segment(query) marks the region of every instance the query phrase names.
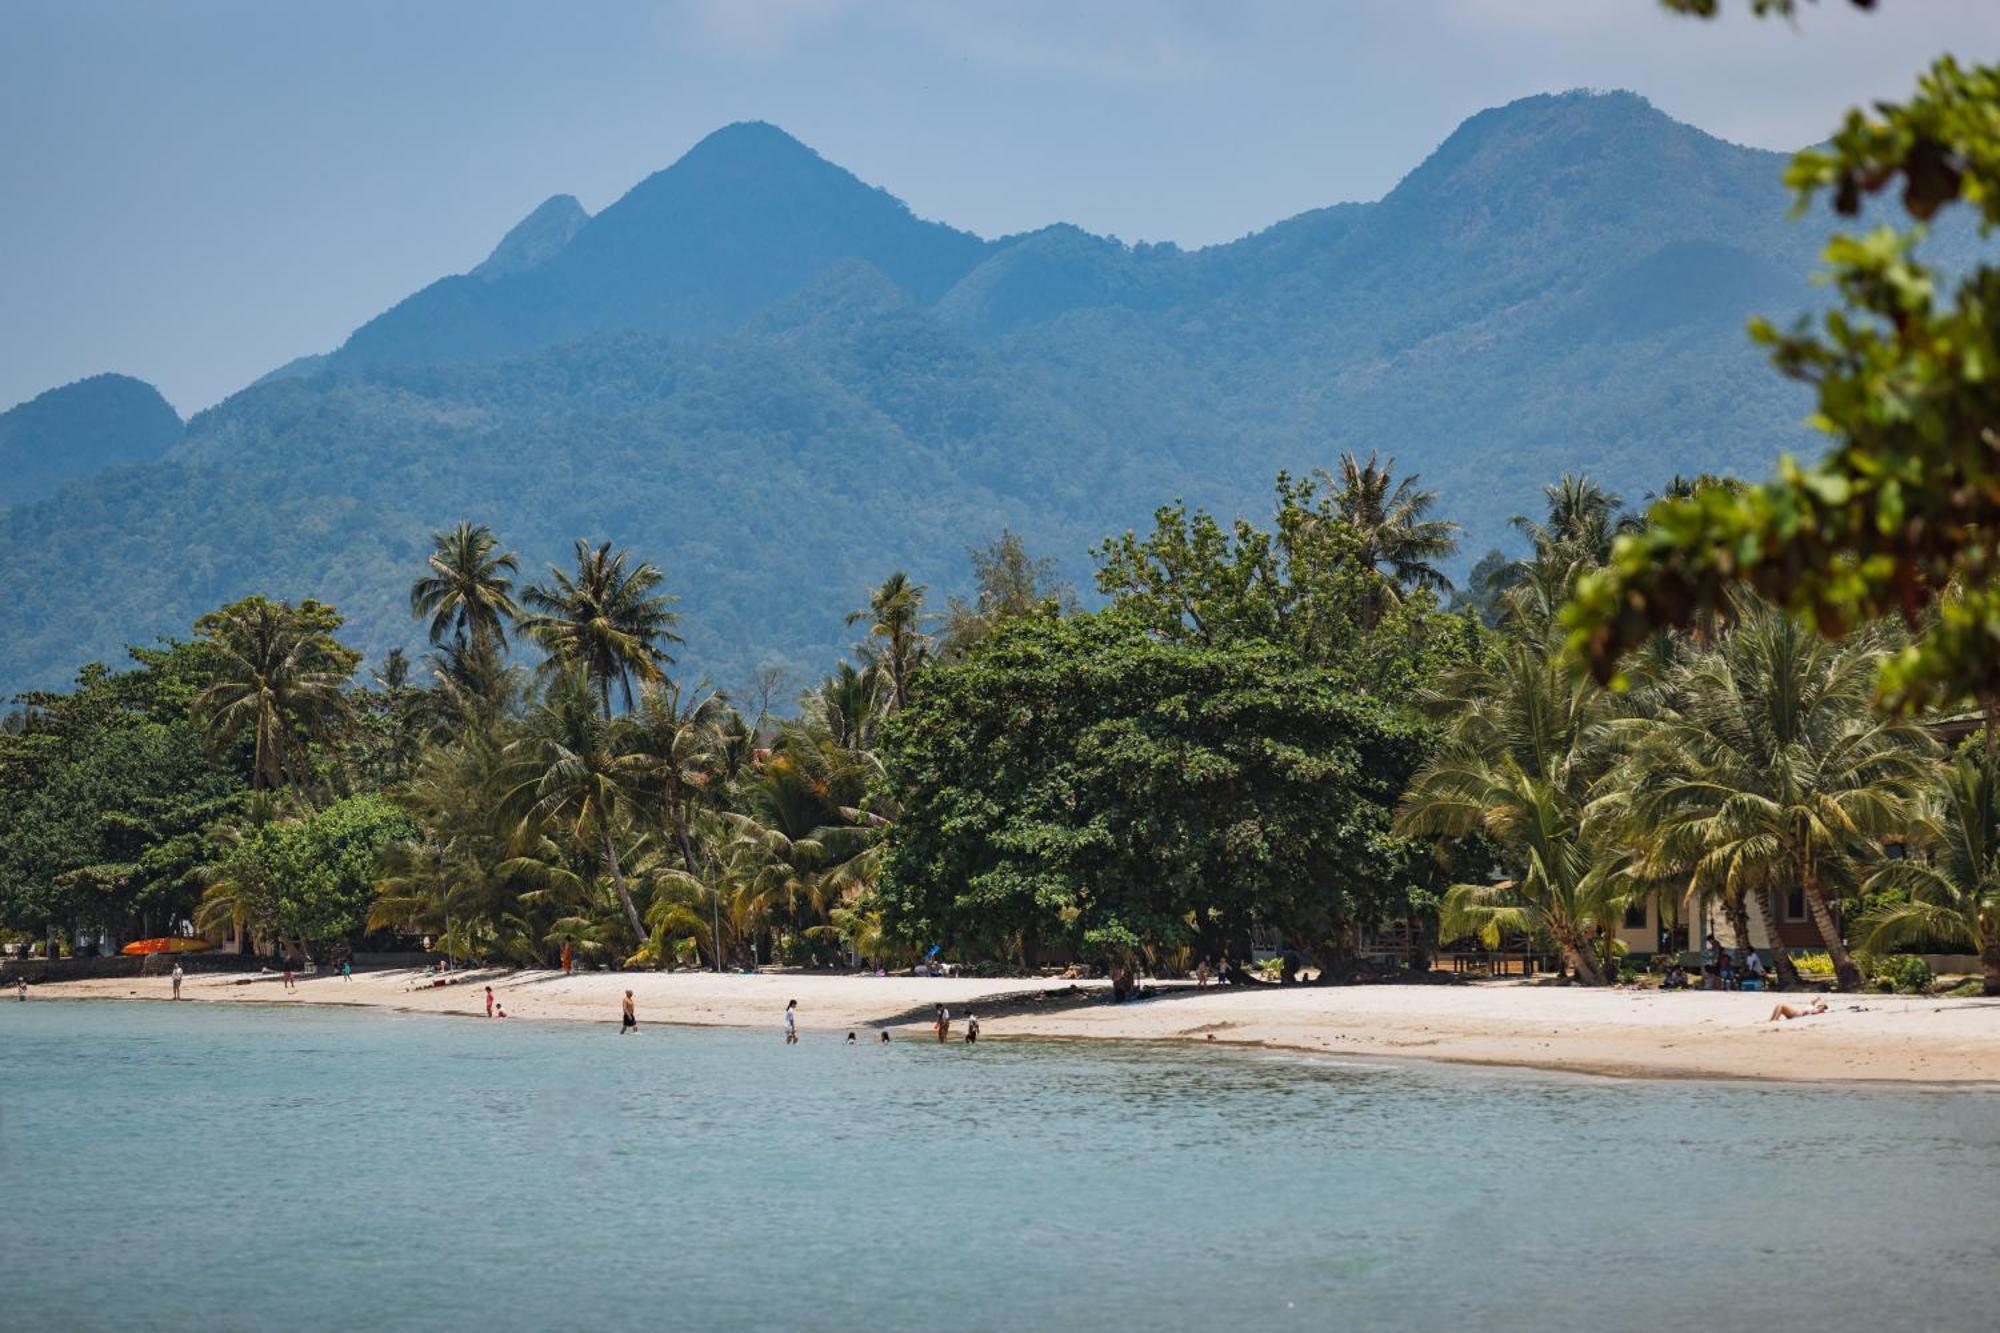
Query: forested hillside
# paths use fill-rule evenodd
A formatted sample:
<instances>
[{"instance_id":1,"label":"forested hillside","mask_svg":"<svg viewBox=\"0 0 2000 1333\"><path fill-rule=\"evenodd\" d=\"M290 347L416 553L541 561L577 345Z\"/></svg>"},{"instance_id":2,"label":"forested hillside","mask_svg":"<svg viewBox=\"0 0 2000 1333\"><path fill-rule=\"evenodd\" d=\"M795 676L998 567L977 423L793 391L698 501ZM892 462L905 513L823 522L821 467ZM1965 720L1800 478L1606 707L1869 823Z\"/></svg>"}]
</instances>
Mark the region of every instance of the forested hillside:
<instances>
[{"instance_id":1,"label":"forested hillside","mask_svg":"<svg viewBox=\"0 0 2000 1333\"><path fill-rule=\"evenodd\" d=\"M0 414L0 508L41 499L65 483L122 463L152 462L162 457L181 437L184 424L154 386L125 375L100 374L49 391Z\"/></svg>"},{"instance_id":2,"label":"forested hillside","mask_svg":"<svg viewBox=\"0 0 2000 1333\"><path fill-rule=\"evenodd\" d=\"M335 601L370 658L417 640L403 602L428 532L463 519L486 523L537 569L582 536L612 539L662 566L682 599L685 667L736 684L767 658L803 668L849 640L842 618L887 571L903 565L941 599L963 574L962 548L1010 526L1077 574L1095 540L1145 521L1161 495L1226 513L1263 507L1273 472L1329 466L1341 450L1391 454L1467 524L1466 559L1506 538L1508 516L1534 510L1550 476L1581 469L1636 500L1675 473L1761 473L1782 449L1806 446L1804 395L1770 373L1741 331L1752 312L1787 318L1807 307L1820 225L1787 220L1779 155L1732 146L1677 123L1630 93L1533 97L1474 117L1380 202L1327 207L1208 250L1126 245L1065 226L989 241L920 218L770 126L729 126L595 216L558 196L477 271L439 281L371 322L328 358L303 360L195 418L171 457L0 514L0 557L16 593L0 604L0 688L54 684L139 632L178 632L202 611L249 591Z\"/></svg>"}]
</instances>

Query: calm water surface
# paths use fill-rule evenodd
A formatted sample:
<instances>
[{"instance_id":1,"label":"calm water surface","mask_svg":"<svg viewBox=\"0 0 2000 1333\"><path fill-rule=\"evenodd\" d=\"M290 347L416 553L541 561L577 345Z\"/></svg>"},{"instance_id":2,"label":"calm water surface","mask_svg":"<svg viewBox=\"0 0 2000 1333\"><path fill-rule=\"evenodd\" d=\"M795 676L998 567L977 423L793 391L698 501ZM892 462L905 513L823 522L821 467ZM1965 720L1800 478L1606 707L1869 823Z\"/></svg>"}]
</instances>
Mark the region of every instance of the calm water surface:
<instances>
[{"instance_id":1,"label":"calm water surface","mask_svg":"<svg viewBox=\"0 0 2000 1333\"><path fill-rule=\"evenodd\" d=\"M327 1011L42 1001L0 1004L0 1323L16 1329L665 1327L1057 1328L1061 1326L1603 1329L1635 1326L1991 1329L2000 1323L2000 1094L1599 1081L1418 1067L1373 1067L1203 1049L1035 1043L845 1045L817 1033L789 1049L774 1035L650 1027L625 1040L604 1029Z\"/></svg>"}]
</instances>

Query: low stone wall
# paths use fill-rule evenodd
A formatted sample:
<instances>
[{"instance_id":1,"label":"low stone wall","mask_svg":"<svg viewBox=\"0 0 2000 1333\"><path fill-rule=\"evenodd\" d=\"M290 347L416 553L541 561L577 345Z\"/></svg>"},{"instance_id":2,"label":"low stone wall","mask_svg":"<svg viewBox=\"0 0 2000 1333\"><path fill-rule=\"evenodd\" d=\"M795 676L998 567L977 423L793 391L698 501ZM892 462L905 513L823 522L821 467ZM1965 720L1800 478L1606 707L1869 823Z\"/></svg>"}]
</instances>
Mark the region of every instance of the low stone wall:
<instances>
[{"instance_id":1,"label":"low stone wall","mask_svg":"<svg viewBox=\"0 0 2000 1333\"><path fill-rule=\"evenodd\" d=\"M1957 974L1980 974L1982 970L1980 958L1975 954L1917 954L1936 975Z\"/></svg>"},{"instance_id":2,"label":"low stone wall","mask_svg":"<svg viewBox=\"0 0 2000 1333\"><path fill-rule=\"evenodd\" d=\"M23 976L32 984L89 979L135 977L170 974L173 961L178 960L187 974L256 971L260 963L254 957L217 953L172 955L89 957L53 960L41 959L12 959L0 961L0 979L10 985Z\"/></svg>"}]
</instances>

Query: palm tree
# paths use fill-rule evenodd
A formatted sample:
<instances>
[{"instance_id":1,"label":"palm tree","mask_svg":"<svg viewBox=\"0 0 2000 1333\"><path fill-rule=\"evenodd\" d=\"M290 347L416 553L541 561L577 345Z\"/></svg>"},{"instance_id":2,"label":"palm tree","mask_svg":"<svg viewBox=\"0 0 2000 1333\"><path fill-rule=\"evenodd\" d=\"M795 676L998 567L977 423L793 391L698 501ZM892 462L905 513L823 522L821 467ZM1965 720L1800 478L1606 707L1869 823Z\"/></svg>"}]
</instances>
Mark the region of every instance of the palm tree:
<instances>
[{"instance_id":1,"label":"palm tree","mask_svg":"<svg viewBox=\"0 0 2000 1333\"><path fill-rule=\"evenodd\" d=\"M1603 565L1609 559L1613 543L1619 535L1642 528L1643 520L1625 510L1623 499L1586 477L1565 473L1558 482L1546 486L1547 520L1539 523L1523 515L1511 519L1512 526L1527 536L1533 549L1532 562L1565 565L1580 563L1592 568Z\"/></svg>"},{"instance_id":2,"label":"palm tree","mask_svg":"<svg viewBox=\"0 0 2000 1333\"><path fill-rule=\"evenodd\" d=\"M1645 789L1635 797L1635 809L1665 850L1693 867L1693 886L1741 897L1757 911L1774 943L1768 895L1780 889L1801 891L1844 990L1858 988L1862 979L1846 948L1833 900L1853 887L1885 837L1905 831L1916 817L1914 798L1929 770L1933 746L1919 728L1878 718L1871 707L1872 687L1886 650L1878 632L1865 630L1830 644L1781 611L1753 604L1740 608L1741 623L1714 649L1691 656L1674 674L1675 705L1648 725Z\"/></svg>"},{"instance_id":3,"label":"palm tree","mask_svg":"<svg viewBox=\"0 0 2000 1333\"><path fill-rule=\"evenodd\" d=\"M1457 838L1483 833L1506 850L1512 874L1498 882L1453 884L1441 902L1440 930L1446 936L1478 932L1492 942L1503 929L1551 937L1579 978L1594 985L1605 980L1608 950L1629 891L1610 842L1611 827L1593 806L1599 784L1617 760L1610 727L1615 714L1611 696L1566 668L1556 613L1572 580L1542 571L1508 596L1508 636L1495 653L1452 674L1421 701L1443 728L1442 742L1404 797L1395 822L1399 833Z\"/></svg>"},{"instance_id":4,"label":"palm tree","mask_svg":"<svg viewBox=\"0 0 2000 1333\"><path fill-rule=\"evenodd\" d=\"M430 572L411 584L410 603L412 619L432 618L427 635L434 646L451 634L475 639L486 635L504 649L506 642L505 626L520 615L511 595L513 575L519 571L513 552L497 552L498 541L486 526L460 522L450 530L433 533L434 550L426 560Z\"/></svg>"},{"instance_id":5,"label":"palm tree","mask_svg":"<svg viewBox=\"0 0 2000 1333\"><path fill-rule=\"evenodd\" d=\"M1426 589L1448 592L1452 585L1436 565L1456 553L1458 524L1426 517L1436 503L1435 492L1418 488L1415 473L1396 481L1392 475L1394 459L1379 462L1373 452L1364 464L1351 453L1340 456L1338 481L1321 471L1320 480L1332 491L1337 512L1360 541L1359 557L1366 566L1383 574L1393 592Z\"/></svg>"},{"instance_id":6,"label":"palm tree","mask_svg":"<svg viewBox=\"0 0 2000 1333\"><path fill-rule=\"evenodd\" d=\"M714 801L725 778L726 748L732 720L740 730L741 720L725 696L701 686L685 696L680 686L670 681L643 690L633 729L635 760L655 809L679 856L679 874L699 888L701 884L695 848L695 834L701 810ZM721 939L719 920L711 921L710 946ZM719 918L720 906L711 894L711 916ZM720 952L710 954L719 970L722 962Z\"/></svg>"},{"instance_id":7,"label":"palm tree","mask_svg":"<svg viewBox=\"0 0 2000 1333\"><path fill-rule=\"evenodd\" d=\"M888 713L890 700L885 673L873 663L859 668L844 661L802 700L803 720L842 748L853 750L872 749L878 722Z\"/></svg>"},{"instance_id":8,"label":"palm tree","mask_svg":"<svg viewBox=\"0 0 2000 1333\"><path fill-rule=\"evenodd\" d=\"M508 770L500 806L510 824L510 841L519 853L533 848L545 837L558 837L572 853L590 860L601 855L636 941L644 941L647 935L623 873L616 840L643 763L630 751L628 725L600 713L587 670L578 666L554 678L547 697L529 720L529 733L506 747Z\"/></svg>"},{"instance_id":9,"label":"palm tree","mask_svg":"<svg viewBox=\"0 0 2000 1333\"><path fill-rule=\"evenodd\" d=\"M343 688L353 662L343 665L336 654L341 651L329 636L306 624L298 608L258 597L230 608L208 624L213 651L211 683L195 696L192 717L217 747L248 735L254 739L252 790L273 790L306 776L306 744L332 736L347 711Z\"/></svg>"},{"instance_id":10,"label":"palm tree","mask_svg":"<svg viewBox=\"0 0 2000 1333\"><path fill-rule=\"evenodd\" d=\"M1902 891L1908 899L1875 911L1862 924L1867 927L1866 946L1873 953L1899 949L1919 940L1947 941L1976 949L1981 959L1984 995L2000 996L2000 761L1991 751L1967 749L1940 772L1925 795L1927 808L1910 851L1919 855L1886 863L1863 885L1866 892Z\"/></svg>"},{"instance_id":11,"label":"palm tree","mask_svg":"<svg viewBox=\"0 0 2000 1333\"><path fill-rule=\"evenodd\" d=\"M627 571L628 552L614 551L608 541L594 548L581 538L575 544L575 575L550 566L551 585L527 588L523 601L536 612L521 624L549 654L552 670L583 669L598 691L604 716L610 717L612 686L618 685L626 709L633 707L633 683L659 682L673 660L660 645L683 641L673 631L679 615L670 609L676 598L657 591L664 576L649 562Z\"/></svg>"},{"instance_id":12,"label":"palm tree","mask_svg":"<svg viewBox=\"0 0 2000 1333\"><path fill-rule=\"evenodd\" d=\"M926 588L911 582L905 572L898 570L870 593L869 606L849 614L846 621L850 626L867 620L871 643L862 648L863 655L888 676L891 708L900 709L907 703L912 678L930 656L931 642L924 626L932 619L922 612Z\"/></svg>"},{"instance_id":13,"label":"palm tree","mask_svg":"<svg viewBox=\"0 0 2000 1333\"><path fill-rule=\"evenodd\" d=\"M726 696L699 686L689 694L671 680L642 690L631 733L634 767L656 797L661 816L680 853L685 873L697 874L692 835L697 805L719 784L720 747L724 717L732 711Z\"/></svg>"}]
</instances>

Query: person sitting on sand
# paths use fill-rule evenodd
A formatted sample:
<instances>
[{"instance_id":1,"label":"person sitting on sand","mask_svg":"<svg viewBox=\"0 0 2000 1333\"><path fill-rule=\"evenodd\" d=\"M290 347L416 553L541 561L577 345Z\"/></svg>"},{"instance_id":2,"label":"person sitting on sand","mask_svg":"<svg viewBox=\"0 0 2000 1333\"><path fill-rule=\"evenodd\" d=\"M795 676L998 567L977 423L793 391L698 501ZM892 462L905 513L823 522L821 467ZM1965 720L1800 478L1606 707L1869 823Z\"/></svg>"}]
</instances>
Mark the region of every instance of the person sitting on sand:
<instances>
[{"instance_id":1,"label":"person sitting on sand","mask_svg":"<svg viewBox=\"0 0 2000 1333\"><path fill-rule=\"evenodd\" d=\"M622 1013L620 1033L621 1037L631 1031L636 1030L636 1021L634 995L628 988L624 993L622 1004Z\"/></svg>"},{"instance_id":2,"label":"person sitting on sand","mask_svg":"<svg viewBox=\"0 0 2000 1333\"><path fill-rule=\"evenodd\" d=\"M1767 1021L1773 1022L1800 1018L1821 1014L1827 1012L1828 1007L1824 998L1815 998L1809 1007L1799 1008L1786 1003L1781 1003L1776 1006Z\"/></svg>"},{"instance_id":3,"label":"person sitting on sand","mask_svg":"<svg viewBox=\"0 0 2000 1333\"><path fill-rule=\"evenodd\" d=\"M493 1016L499 1019L505 1019L507 1016L503 1005L496 1008L496 1012Z\"/></svg>"},{"instance_id":4,"label":"person sitting on sand","mask_svg":"<svg viewBox=\"0 0 2000 1333\"><path fill-rule=\"evenodd\" d=\"M890 1032L886 1029L881 1031L879 1044L889 1044L891 1040Z\"/></svg>"}]
</instances>

